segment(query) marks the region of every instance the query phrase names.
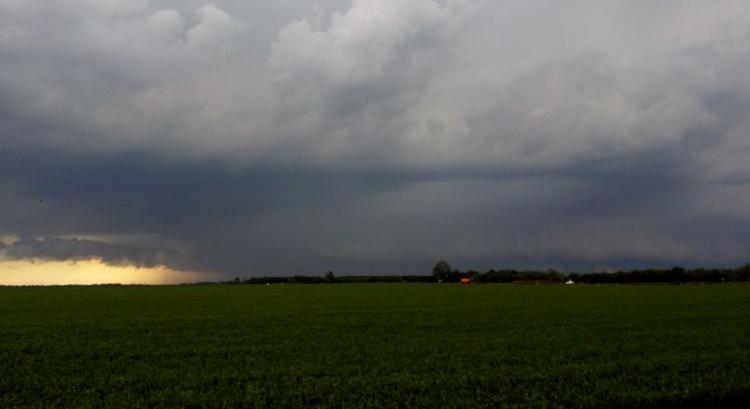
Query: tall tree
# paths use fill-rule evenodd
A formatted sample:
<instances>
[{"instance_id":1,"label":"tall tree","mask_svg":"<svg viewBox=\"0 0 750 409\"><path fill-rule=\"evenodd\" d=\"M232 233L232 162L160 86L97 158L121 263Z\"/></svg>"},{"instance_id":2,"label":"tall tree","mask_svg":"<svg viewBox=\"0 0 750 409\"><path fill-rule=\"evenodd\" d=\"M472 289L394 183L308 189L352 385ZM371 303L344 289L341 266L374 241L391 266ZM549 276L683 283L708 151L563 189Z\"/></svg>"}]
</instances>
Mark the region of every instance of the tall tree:
<instances>
[{"instance_id":1,"label":"tall tree","mask_svg":"<svg viewBox=\"0 0 750 409\"><path fill-rule=\"evenodd\" d=\"M433 268L432 271L433 276L439 281L445 280L452 271L450 264L443 260L439 260Z\"/></svg>"}]
</instances>

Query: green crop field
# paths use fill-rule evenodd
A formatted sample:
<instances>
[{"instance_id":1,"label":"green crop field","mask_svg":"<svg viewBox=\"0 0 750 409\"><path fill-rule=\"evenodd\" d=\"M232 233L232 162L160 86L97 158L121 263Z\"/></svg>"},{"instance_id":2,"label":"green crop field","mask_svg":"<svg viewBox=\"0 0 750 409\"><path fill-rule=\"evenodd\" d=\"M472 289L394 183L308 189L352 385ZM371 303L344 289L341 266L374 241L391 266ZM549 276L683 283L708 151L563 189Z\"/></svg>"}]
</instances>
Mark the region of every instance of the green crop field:
<instances>
[{"instance_id":1,"label":"green crop field","mask_svg":"<svg viewBox=\"0 0 750 409\"><path fill-rule=\"evenodd\" d=\"M698 286L605 286L384 284L378 285L331 285L0 288L0 407L97 407L419 407L432 408L455 407L748 407L750 400L750 286L732 285Z\"/></svg>"}]
</instances>

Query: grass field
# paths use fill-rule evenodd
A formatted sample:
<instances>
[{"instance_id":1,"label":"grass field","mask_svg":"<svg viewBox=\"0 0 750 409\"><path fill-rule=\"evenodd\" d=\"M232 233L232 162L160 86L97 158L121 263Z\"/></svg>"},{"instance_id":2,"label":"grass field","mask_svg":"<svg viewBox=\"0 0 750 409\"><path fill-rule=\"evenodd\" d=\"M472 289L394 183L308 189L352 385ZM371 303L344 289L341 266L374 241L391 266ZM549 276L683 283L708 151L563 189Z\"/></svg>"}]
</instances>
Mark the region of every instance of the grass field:
<instances>
[{"instance_id":1,"label":"grass field","mask_svg":"<svg viewBox=\"0 0 750 409\"><path fill-rule=\"evenodd\" d=\"M381 285L335 285L0 288L0 407L387 407L748 407L750 400L750 286L618 286L385 284Z\"/></svg>"}]
</instances>

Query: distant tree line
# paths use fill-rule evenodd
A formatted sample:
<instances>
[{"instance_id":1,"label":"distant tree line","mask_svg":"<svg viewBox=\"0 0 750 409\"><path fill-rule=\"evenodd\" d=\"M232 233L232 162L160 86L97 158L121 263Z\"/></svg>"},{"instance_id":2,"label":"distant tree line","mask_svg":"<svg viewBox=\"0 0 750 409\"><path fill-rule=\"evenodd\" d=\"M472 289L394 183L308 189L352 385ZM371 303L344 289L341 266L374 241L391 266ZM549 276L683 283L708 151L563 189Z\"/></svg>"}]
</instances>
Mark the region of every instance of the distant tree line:
<instances>
[{"instance_id":1,"label":"distant tree line","mask_svg":"<svg viewBox=\"0 0 750 409\"><path fill-rule=\"evenodd\" d=\"M455 283L460 282L462 278L467 278L474 283L561 283L571 280L576 283L600 284L673 283L711 283L734 282L750 282L750 263L736 269L706 269L702 268L690 269L675 267L668 269L650 269L610 272L570 273L566 274L550 269L543 271L507 269L497 270L493 269L483 272L473 270L461 271L452 269L447 262L440 261L434 267L431 275L356 275L336 276L331 270L320 276L299 275L284 277L255 277L243 280L224 281L223 284L320 284L343 283L428 283L432 282Z\"/></svg>"},{"instance_id":2,"label":"distant tree line","mask_svg":"<svg viewBox=\"0 0 750 409\"><path fill-rule=\"evenodd\" d=\"M424 275L358 275L336 276L327 273L323 276L313 276L299 275L283 277L253 277L240 282L250 284L317 284L342 283L415 283L420 282L425 283L437 281L432 276ZM228 284L233 282L224 282Z\"/></svg>"},{"instance_id":3,"label":"distant tree line","mask_svg":"<svg viewBox=\"0 0 750 409\"><path fill-rule=\"evenodd\" d=\"M652 269L625 271L621 271L610 273L603 272L582 274L570 274L569 277L573 280L577 282L596 284L599 283L680 283L703 282L710 283L733 282L746 282L750 281L750 264L745 264L744 266L733 269L707 269L703 268L689 269L678 267L674 267L670 269Z\"/></svg>"},{"instance_id":4,"label":"distant tree line","mask_svg":"<svg viewBox=\"0 0 750 409\"><path fill-rule=\"evenodd\" d=\"M687 269L680 267L675 267L668 269L651 269L609 272L572 273L563 274L553 269L542 271L525 270L521 271L511 269L495 270L490 270L483 273L475 271L462 272L453 271L445 276L433 269L433 275L438 281L451 282L459 282L462 276L468 276L472 282L481 283L513 283L534 282L559 283L571 280L576 283L596 284L601 283L687 283L696 282L700 283L743 282L750 282L750 263L734 269L707 269L703 268Z\"/></svg>"}]
</instances>

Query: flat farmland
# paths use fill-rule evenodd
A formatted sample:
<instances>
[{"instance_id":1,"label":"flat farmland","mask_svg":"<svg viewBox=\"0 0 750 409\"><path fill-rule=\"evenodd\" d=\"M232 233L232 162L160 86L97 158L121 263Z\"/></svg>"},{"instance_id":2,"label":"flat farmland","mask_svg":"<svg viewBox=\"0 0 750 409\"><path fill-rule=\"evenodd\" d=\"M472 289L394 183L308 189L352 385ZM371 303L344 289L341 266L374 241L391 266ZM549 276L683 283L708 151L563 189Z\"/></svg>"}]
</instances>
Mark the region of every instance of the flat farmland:
<instances>
[{"instance_id":1,"label":"flat farmland","mask_svg":"<svg viewBox=\"0 0 750 409\"><path fill-rule=\"evenodd\" d=\"M678 407L748 407L750 400L750 286L734 285L694 286L617 286L381 284L333 285L90 287L0 288L0 407L77 408L130 407L374 407L514 407L525 408Z\"/></svg>"}]
</instances>

